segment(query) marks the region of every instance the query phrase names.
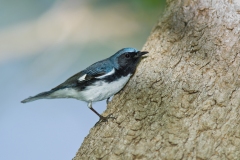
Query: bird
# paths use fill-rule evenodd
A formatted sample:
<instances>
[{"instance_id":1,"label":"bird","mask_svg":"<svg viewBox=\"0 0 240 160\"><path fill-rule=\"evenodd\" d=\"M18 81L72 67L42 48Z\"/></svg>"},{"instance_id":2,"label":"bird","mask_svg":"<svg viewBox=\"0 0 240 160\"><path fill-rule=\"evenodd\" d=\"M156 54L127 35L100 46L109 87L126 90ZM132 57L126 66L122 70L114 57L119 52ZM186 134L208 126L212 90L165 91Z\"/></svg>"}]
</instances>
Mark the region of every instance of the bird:
<instances>
[{"instance_id":1,"label":"bird","mask_svg":"<svg viewBox=\"0 0 240 160\"><path fill-rule=\"evenodd\" d=\"M110 118L116 118L111 116L112 114L105 117L98 113L92 106L93 102L101 101L106 99L107 104L109 102L109 98L113 96L123 89L126 84L134 73L136 69L138 64L144 55L148 53L147 51L140 51L134 48L123 48L110 57L103 60L97 62L91 65L85 69L79 72L72 76L62 83L49 91L43 92L25 99L20 102L25 103L30 102L41 99L71 98L87 102L87 106L96 114L100 117L99 122L103 122L108 120Z\"/></svg>"}]
</instances>

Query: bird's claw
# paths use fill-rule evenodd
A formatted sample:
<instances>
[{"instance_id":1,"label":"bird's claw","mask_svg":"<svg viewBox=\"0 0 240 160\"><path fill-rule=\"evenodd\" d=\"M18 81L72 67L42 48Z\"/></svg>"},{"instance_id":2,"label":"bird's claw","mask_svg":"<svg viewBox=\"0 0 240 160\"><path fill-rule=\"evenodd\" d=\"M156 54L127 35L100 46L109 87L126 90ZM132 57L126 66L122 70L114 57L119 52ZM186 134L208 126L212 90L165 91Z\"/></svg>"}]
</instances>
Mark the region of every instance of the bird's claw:
<instances>
[{"instance_id":1,"label":"bird's claw","mask_svg":"<svg viewBox=\"0 0 240 160\"><path fill-rule=\"evenodd\" d=\"M99 121L95 124L95 126L101 123L102 122L107 122L109 120L107 119L113 118L111 119L116 119L116 118L111 116L114 114L109 114L108 116L104 117L105 116L100 116L100 117Z\"/></svg>"}]
</instances>

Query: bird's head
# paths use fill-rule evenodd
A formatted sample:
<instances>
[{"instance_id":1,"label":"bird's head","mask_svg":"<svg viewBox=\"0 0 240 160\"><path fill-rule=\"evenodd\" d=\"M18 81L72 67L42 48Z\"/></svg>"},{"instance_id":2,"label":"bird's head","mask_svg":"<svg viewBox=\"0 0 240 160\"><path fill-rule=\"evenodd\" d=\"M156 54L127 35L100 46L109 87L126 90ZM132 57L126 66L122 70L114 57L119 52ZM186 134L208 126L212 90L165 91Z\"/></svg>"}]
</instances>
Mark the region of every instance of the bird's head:
<instances>
[{"instance_id":1,"label":"bird's head","mask_svg":"<svg viewBox=\"0 0 240 160\"><path fill-rule=\"evenodd\" d=\"M135 71L136 68L138 63L141 59L142 56L148 53L147 51L139 51L133 48L123 48L117 52L112 56L110 58L111 62L113 62L115 68L118 69L122 69L126 70L126 69L130 71L131 72Z\"/></svg>"}]
</instances>

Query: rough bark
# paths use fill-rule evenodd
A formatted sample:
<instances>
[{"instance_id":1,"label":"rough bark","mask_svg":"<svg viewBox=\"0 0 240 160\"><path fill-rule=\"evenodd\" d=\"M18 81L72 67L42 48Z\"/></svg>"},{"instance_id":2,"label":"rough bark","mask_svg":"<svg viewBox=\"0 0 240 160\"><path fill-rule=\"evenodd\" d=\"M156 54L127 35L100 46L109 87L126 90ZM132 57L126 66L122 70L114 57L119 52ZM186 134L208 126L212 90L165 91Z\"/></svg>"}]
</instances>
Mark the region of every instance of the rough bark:
<instances>
[{"instance_id":1,"label":"rough bark","mask_svg":"<svg viewBox=\"0 0 240 160\"><path fill-rule=\"evenodd\" d=\"M112 113L118 118L92 128L73 160L88 159L122 159L126 160L137 159L187 159L240 160L240 67L240 3L236 0L181 0L173 1L168 1L167 9L163 17L152 32L143 49L150 52L149 56L141 62L135 74L125 88L112 99L104 115Z\"/></svg>"}]
</instances>

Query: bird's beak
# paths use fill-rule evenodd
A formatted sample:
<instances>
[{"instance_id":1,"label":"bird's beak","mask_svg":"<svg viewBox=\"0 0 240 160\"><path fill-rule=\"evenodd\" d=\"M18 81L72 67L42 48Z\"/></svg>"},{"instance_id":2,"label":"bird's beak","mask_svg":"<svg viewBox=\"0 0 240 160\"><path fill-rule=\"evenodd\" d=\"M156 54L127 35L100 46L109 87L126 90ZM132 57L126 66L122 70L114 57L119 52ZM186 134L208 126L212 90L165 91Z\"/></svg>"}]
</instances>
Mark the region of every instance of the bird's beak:
<instances>
[{"instance_id":1,"label":"bird's beak","mask_svg":"<svg viewBox=\"0 0 240 160\"><path fill-rule=\"evenodd\" d=\"M138 51L136 57L140 57L150 52L146 51Z\"/></svg>"}]
</instances>

